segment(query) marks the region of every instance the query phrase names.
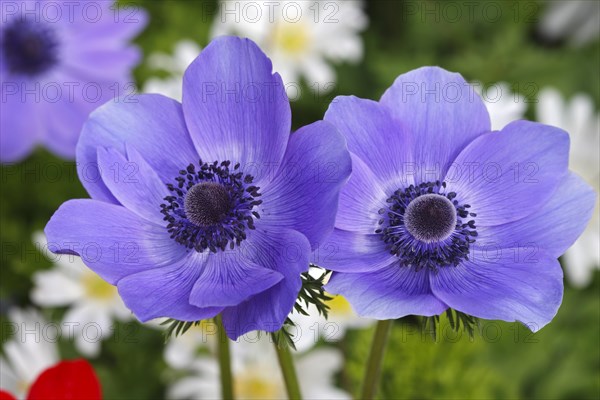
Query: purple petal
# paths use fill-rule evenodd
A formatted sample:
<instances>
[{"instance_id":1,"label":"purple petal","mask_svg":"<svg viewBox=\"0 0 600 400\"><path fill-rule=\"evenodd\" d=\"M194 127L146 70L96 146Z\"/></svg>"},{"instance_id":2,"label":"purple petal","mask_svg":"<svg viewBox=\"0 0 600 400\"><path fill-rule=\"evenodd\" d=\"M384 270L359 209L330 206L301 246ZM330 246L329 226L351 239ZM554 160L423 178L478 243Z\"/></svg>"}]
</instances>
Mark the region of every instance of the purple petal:
<instances>
[{"instance_id":1,"label":"purple petal","mask_svg":"<svg viewBox=\"0 0 600 400\"><path fill-rule=\"evenodd\" d=\"M134 80L131 75L131 71L140 61L143 56L139 48L133 46L113 48L103 48L84 46L79 43L78 47L69 49L69 54L65 56L65 67L74 75L88 78L96 82L101 81L105 84L103 90L113 97L126 96L133 92L134 87L132 85L126 93L124 89L122 93L117 92L117 87L122 88L128 83L134 84Z\"/></svg>"},{"instance_id":2,"label":"purple petal","mask_svg":"<svg viewBox=\"0 0 600 400\"><path fill-rule=\"evenodd\" d=\"M184 321L196 321L213 317L221 311L223 307L213 307L201 308L190 305L189 298L194 284L198 278L208 255L192 252L186 257L174 264L164 268L148 270L127 276L118 282L118 290L127 307L132 310L138 319L143 322L156 318L166 317Z\"/></svg>"},{"instance_id":3,"label":"purple petal","mask_svg":"<svg viewBox=\"0 0 600 400\"><path fill-rule=\"evenodd\" d=\"M117 151L112 148L104 149L98 147L98 164L102 173L103 182L117 200L127 208L142 217L161 226L167 226L160 211L160 204L164 202L164 198L170 194L165 185L152 168L132 146L126 145L129 159L125 158Z\"/></svg>"},{"instance_id":4,"label":"purple petal","mask_svg":"<svg viewBox=\"0 0 600 400\"><path fill-rule=\"evenodd\" d=\"M68 31L63 35L64 39L61 43L62 60L64 69L79 77L93 77L97 83L99 80L106 81L106 90L114 94L116 88L110 85L117 82L121 83L125 81L134 82L131 76L131 72L134 66L138 64L142 55L139 48L127 43L143 29L147 21L147 14L142 10L126 6L127 10L121 10L118 14L110 5L103 10L102 18L97 21L87 20L80 18L84 13L76 13L74 21L68 22L61 27ZM64 15L69 15L66 10ZM117 98L122 94L116 94ZM105 6L108 2L103 2Z\"/></svg>"},{"instance_id":5,"label":"purple petal","mask_svg":"<svg viewBox=\"0 0 600 400\"><path fill-rule=\"evenodd\" d=\"M437 67L423 67L399 76L391 87L385 92L380 101L391 110L392 114L402 125L412 137L414 146L412 150L419 171L417 182L435 180L444 175L450 164L467 144L480 135L491 130L490 119L484 103L471 86L463 78L460 74L452 73Z\"/></svg>"},{"instance_id":6,"label":"purple petal","mask_svg":"<svg viewBox=\"0 0 600 400\"><path fill-rule=\"evenodd\" d=\"M114 284L122 278L131 274L150 269L171 265L185 256L185 248L170 238L167 230L138 216L124 207L93 200L70 200L62 205L55 213L46 226L45 233L48 239L48 247L53 252L61 254L73 254L81 256L84 263L109 283Z\"/></svg>"},{"instance_id":7,"label":"purple petal","mask_svg":"<svg viewBox=\"0 0 600 400\"><path fill-rule=\"evenodd\" d=\"M74 159L76 154L76 146L83 126L92 111L107 102L113 100L117 84L121 84L121 81L115 81L114 75L111 80L106 81L95 75L88 79L80 79L80 74L74 73L67 73L67 68L62 68L53 72L48 84L50 90L46 90L45 100L43 102L43 113L39 118L43 118L45 126L44 135L41 139L47 148L59 156L66 159ZM66 86L61 90L53 91L50 82L54 85L58 82L64 82ZM55 102L53 96L57 96ZM66 83L70 84L68 89Z\"/></svg>"},{"instance_id":8,"label":"purple petal","mask_svg":"<svg viewBox=\"0 0 600 400\"><path fill-rule=\"evenodd\" d=\"M440 314L448 308L443 302L439 300L432 294L429 284L429 273L426 268L416 272L414 268L402 267L396 262L381 270L370 273L334 273L331 279L325 288L330 293L343 295L350 303L359 316L377 319L395 319L410 315L432 316Z\"/></svg>"},{"instance_id":9,"label":"purple petal","mask_svg":"<svg viewBox=\"0 0 600 400\"><path fill-rule=\"evenodd\" d=\"M272 332L280 329L287 316L291 311L296 300L301 286L300 274L308 270L310 253L310 244L305 236L296 231L290 230L281 230L264 233L257 230L250 233L244 247L244 252L254 263L269 268L282 274L285 278L273 287L251 298L238 306L226 308L222 314L224 323L228 336L234 340L241 335L253 330L262 330Z\"/></svg>"},{"instance_id":10,"label":"purple petal","mask_svg":"<svg viewBox=\"0 0 600 400\"><path fill-rule=\"evenodd\" d=\"M387 208L386 199L392 194L394 189L387 195L382 183L362 160L355 155L351 153L352 165L352 173L348 182L342 189L340 196L338 212L336 218L335 226L340 229L365 234L374 234L375 230L379 227L378 222L381 216L378 212L382 208Z\"/></svg>"},{"instance_id":11,"label":"purple petal","mask_svg":"<svg viewBox=\"0 0 600 400\"><path fill-rule=\"evenodd\" d=\"M133 67L140 59L140 51L134 46L129 46L128 41L146 25L147 17L144 12L135 12L131 9L116 13L113 2L96 2L84 11L76 2L67 6L66 2L54 2L48 15L43 3L29 2L13 3L23 11L30 21L50 25L60 38L60 63L56 67L33 79L27 78L26 83L30 91L37 85L42 88L41 100L33 101L33 92L26 95L29 110L12 111L3 103L3 117L13 129L7 131L3 125L1 131L14 132L17 125L27 123L27 129L19 129L17 142L6 141L2 143L2 159L13 161L23 157L33 146L34 141L39 141L60 157L68 159L75 158L76 146L83 124L91 111L115 96L128 93L116 90L126 81L133 82L130 74ZM11 85L22 78L6 71L3 60L0 75L12 81L3 83ZM5 23L18 15L9 15L1 21ZM23 114L36 118L22 118ZM24 121L10 122L14 119ZM38 131L32 136L31 131Z\"/></svg>"},{"instance_id":12,"label":"purple petal","mask_svg":"<svg viewBox=\"0 0 600 400\"><path fill-rule=\"evenodd\" d=\"M486 134L476 139L464 149L454 162L445 179L448 184L447 192L456 192L459 203L472 205L471 210L477 214L476 220L477 226L497 225L515 221L535 212L549 199L567 172L569 145L569 138L567 133L557 128L526 121L517 121L506 126L502 131Z\"/></svg>"},{"instance_id":13,"label":"purple petal","mask_svg":"<svg viewBox=\"0 0 600 400\"><path fill-rule=\"evenodd\" d=\"M260 225L267 224L271 226L294 229L305 235L309 240L314 250L333 230L338 203L340 189L347 180L351 171L351 160L345 145L345 140L331 124L321 121L302 128L291 135L290 141L283 159L282 165L274 179L264 188L263 197Z\"/></svg>"},{"instance_id":14,"label":"purple petal","mask_svg":"<svg viewBox=\"0 0 600 400\"><path fill-rule=\"evenodd\" d=\"M414 176L405 173L414 165L412 153L412 137L400 123L392 117L391 112L383 105L375 101L362 99L352 96L337 96L331 104L325 115L325 120L335 125L347 140L349 151L359 157L382 182L394 181L396 188L400 184L407 186L414 183Z\"/></svg>"},{"instance_id":15,"label":"purple petal","mask_svg":"<svg viewBox=\"0 0 600 400\"><path fill-rule=\"evenodd\" d=\"M83 125L92 110L97 106L109 100L109 98L100 99L96 104L86 101L78 96L71 99L67 96L65 96L55 103L45 102L43 113L43 117L45 124L45 131L42 140L44 146L57 155L65 159L75 159L76 151L76 147L80 134ZM79 92L75 89L74 93Z\"/></svg>"},{"instance_id":16,"label":"purple petal","mask_svg":"<svg viewBox=\"0 0 600 400\"><path fill-rule=\"evenodd\" d=\"M257 265L249 261L240 251L228 251L215 254L211 254L199 278L194 285L190 297L190 303L196 307L234 306L239 304L254 295L264 291L273 286L284 278L282 274L274 270Z\"/></svg>"},{"instance_id":17,"label":"purple petal","mask_svg":"<svg viewBox=\"0 0 600 400\"><path fill-rule=\"evenodd\" d=\"M280 75L272 73L272 63L252 41L235 37L221 37L212 41L189 67L184 74L183 94L183 106L185 117L198 153L208 162L229 160L234 163L239 162L244 166L251 165L260 168L267 168L280 163L285 151L291 128L291 113L288 99ZM257 174L259 182L265 174Z\"/></svg>"},{"instance_id":18,"label":"purple petal","mask_svg":"<svg viewBox=\"0 0 600 400\"><path fill-rule=\"evenodd\" d=\"M355 273L356 272L373 272L379 269L389 266L396 258L390 252L380 235L370 234L370 235L342 230L336 228L313 255L315 263L320 266L334 271Z\"/></svg>"},{"instance_id":19,"label":"purple petal","mask_svg":"<svg viewBox=\"0 0 600 400\"><path fill-rule=\"evenodd\" d=\"M9 82L2 82L2 118L0 118L0 162L5 163L10 163L19 161L28 155L33 149L37 140L42 136L44 127L40 119L25 116L36 116L43 112L43 103L31 102L22 101L22 93L20 88L22 83L20 80L12 80Z\"/></svg>"},{"instance_id":20,"label":"purple petal","mask_svg":"<svg viewBox=\"0 0 600 400\"><path fill-rule=\"evenodd\" d=\"M78 171L80 179L88 192L93 198L111 202L117 202L102 181L98 172L96 154L98 147L112 147L123 154L126 154L125 143L129 144L136 149L154 170L163 182L170 182L179 175L179 171L191 163L197 164L198 158L186 128L180 103L161 95L147 94L106 104L92 113L83 128L77 148Z\"/></svg>"},{"instance_id":21,"label":"purple petal","mask_svg":"<svg viewBox=\"0 0 600 400\"><path fill-rule=\"evenodd\" d=\"M59 11L61 27L67 30L66 34L69 45L110 46L114 47L132 39L142 31L149 21L148 13L137 5L127 4L119 6L113 1L94 2L93 7L87 7L82 3L56 2L56 6L62 7Z\"/></svg>"},{"instance_id":22,"label":"purple petal","mask_svg":"<svg viewBox=\"0 0 600 400\"><path fill-rule=\"evenodd\" d=\"M438 274L431 274L431 286L435 295L450 307L476 317L488 319L497 319L511 322L519 321L535 332L552 320L560 305L563 293L563 272L556 258L530 248L501 249L497 248L477 248L469 260L456 267L440 268Z\"/></svg>"},{"instance_id":23,"label":"purple petal","mask_svg":"<svg viewBox=\"0 0 600 400\"><path fill-rule=\"evenodd\" d=\"M571 173L566 176L550 199L535 213L519 220L501 225L479 227L477 242L479 246L492 245L503 247L525 246L526 245L542 249L544 253L556 258L563 254L576 240L585 229L593 213L596 201L596 194L591 187L575 174Z\"/></svg>"}]
</instances>

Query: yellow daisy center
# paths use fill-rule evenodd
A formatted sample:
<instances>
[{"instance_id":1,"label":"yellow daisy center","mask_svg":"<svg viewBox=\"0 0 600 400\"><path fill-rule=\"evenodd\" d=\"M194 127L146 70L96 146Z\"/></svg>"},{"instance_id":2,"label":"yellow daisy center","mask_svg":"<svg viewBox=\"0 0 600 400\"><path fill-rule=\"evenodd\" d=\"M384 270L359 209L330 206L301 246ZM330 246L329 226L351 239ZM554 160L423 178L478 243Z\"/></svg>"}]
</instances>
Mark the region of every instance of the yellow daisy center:
<instances>
[{"instance_id":1,"label":"yellow daisy center","mask_svg":"<svg viewBox=\"0 0 600 400\"><path fill-rule=\"evenodd\" d=\"M253 371L248 371L238 375L234 379L234 388L236 396L247 399L273 399L282 397L282 392L280 386L272 379L265 379L267 378Z\"/></svg>"},{"instance_id":2,"label":"yellow daisy center","mask_svg":"<svg viewBox=\"0 0 600 400\"><path fill-rule=\"evenodd\" d=\"M330 313L333 315L347 315L352 313L352 308L350 304L342 295L337 295L332 297L334 298L326 303L330 306Z\"/></svg>"},{"instance_id":3,"label":"yellow daisy center","mask_svg":"<svg viewBox=\"0 0 600 400\"><path fill-rule=\"evenodd\" d=\"M106 282L94 273L90 272L86 272L82 278L82 283L86 293L88 297L95 299L102 300L108 300L114 298L117 294L117 288L114 286Z\"/></svg>"},{"instance_id":4,"label":"yellow daisy center","mask_svg":"<svg viewBox=\"0 0 600 400\"><path fill-rule=\"evenodd\" d=\"M295 23L279 23L274 26L273 39L276 47L289 54L296 54L296 55L304 53L308 49L310 42L310 33L307 27L302 23L299 22Z\"/></svg>"}]
</instances>

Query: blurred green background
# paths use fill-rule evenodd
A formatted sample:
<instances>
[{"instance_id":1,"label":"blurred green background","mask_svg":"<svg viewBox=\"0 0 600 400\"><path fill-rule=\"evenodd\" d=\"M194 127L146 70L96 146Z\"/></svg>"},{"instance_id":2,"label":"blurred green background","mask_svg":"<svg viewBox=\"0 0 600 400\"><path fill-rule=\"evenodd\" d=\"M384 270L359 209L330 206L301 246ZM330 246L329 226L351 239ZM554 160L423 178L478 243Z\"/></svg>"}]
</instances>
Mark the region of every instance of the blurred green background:
<instances>
[{"instance_id":1,"label":"blurred green background","mask_svg":"<svg viewBox=\"0 0 600 400\"><path fill-rule=\"evenodd\" d=\"M471 341L464 335L458 340L440 338L437 343L410 318L395 323L384 367L380 398L407 399L517 398L524 399L591 399L600 397L600 277L597 270L593 283L583 290L566 287L564 302L555 320L535 336L517 324L483 322L487 338L479 334ZM371 22L363 35L365 50L363 61L355 65L337 65L338 82L333 92L322 98L307 95L292 104L294 128L322 118L329 101L337 94L352 94L365 98L377 99L399 74L424 65L437 65L462 74L469 81L477 80L487 84L506 81L534 103L537 90L519 90L532 81L539 88L552 85L567 96L584 91L600 104L600 46L598 40L577 49L560 42L545 43L536 32L537 19L545 4L521 1L521 5L530 4L527 17L515 18L515 1L494 1L502 9L503 17L492 23L476 11L472 23L465 21L455 23L407 14L403 1L368 1L365 8ZM37 253L31 241L32 232L41 229L60 204L68 199L88 197L76 177L74 163L56 158L40 148L20 165L2 166L0 207L2 251L0 292L3 319L9 306L28 306L32 272L50 267L50 263ZM106 399L125 398L147 399L164 397L165 383L161 333L146 327L122 327L133 330L134 344L110 339L103 347L103 354L92 363L100 375ZM202 10L217 7L213 2L181 1L138 1L151 17L149 27L135 40L146 55L158 51L171 53L175 42L188 37L204 47L208 43L211 18L203 18ZM357 394L373 330L349 333L347 341L340 345L348 362L339 377L340 386ZM134 73L139 86L155 73L142 63ZM77 357L72 343L60 342L62 358ZM526 117L533 119L531 106Z\"/></svg>"}]
</instances>

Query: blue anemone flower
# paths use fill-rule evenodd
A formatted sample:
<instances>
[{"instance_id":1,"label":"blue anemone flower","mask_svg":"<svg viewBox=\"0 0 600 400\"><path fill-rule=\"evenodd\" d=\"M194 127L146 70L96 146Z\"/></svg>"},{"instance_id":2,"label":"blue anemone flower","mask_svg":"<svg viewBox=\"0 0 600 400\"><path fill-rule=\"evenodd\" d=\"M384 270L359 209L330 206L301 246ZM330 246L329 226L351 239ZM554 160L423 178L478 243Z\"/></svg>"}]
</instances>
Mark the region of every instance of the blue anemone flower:
<instances>
[{"instance_id":1,"label":"blue anemone flower","mask_svg":"<svg viewBox=\"0 0 600 400\"><path fill-rule=\"evenodd\" d=\"M74 159L76 144L83 124L91 111L111 99L131 95L135 88L132 82L131 71L141 58L138 48L129 44L130 40L142 30L148 19L145 11L131 6L119 10L112 1L87 2L83 1L46 1L29 0L25 1L0 1L1 12L0 25L0 76L2 117L0 121L0 163L16 162L27 156L37 144L42 144L58 156L68 159Z\"/></svg>"},{"instance_id":2,"label":"blue anemone flower","mask_svg":"<svg viewBox=\"0 0 600 400\"><path fill-rule=\"evenodd\" d=\"M252 330L274 331L280 328L296 301L301 285L301 273L308 270L310 253L333 231L340 189L350 176L351 162L343 136L329 123L319 121L290 134L292 114L280 75L272 72L272 62L248 39L224 37L212 42L188 68L183 77L183 104L161 95L138 95L132 103L109 103L94 111L84 126L77 149L78 173L92 200L71 200L62 205L50 220L45 230L51 251L80 255L85 263L107 281L117 287L125 303L141 321L164 317L193 322L220 314L229 336L233 338Z\"/></svg>"},{"instance_id":3,"label":"blue anemone flower","mask_svg":"<svg viewBox=\"0 0 600 400\"><path fill-rule=\"evenodd\" d=\"M450 308L481 318L523 322L535 331L549 322L558 310L563 294L562 270L557 259L575 240L589 221L594 205L595 194L589 186L568 170L569 136L560 129L526 121L511 122L500 131L492 131L485 104L461 76L435 67L424 67L399 76L378 102L354 97L335 98L324 119L335 125L346 138L354 169L348 183L342 190L335 231L319 251L319 264L335 271L327 287L327 291L344 295L360 315L380 319L392 319L411 314L427 316L437 315Z\"/></svg>"}]
</instances>

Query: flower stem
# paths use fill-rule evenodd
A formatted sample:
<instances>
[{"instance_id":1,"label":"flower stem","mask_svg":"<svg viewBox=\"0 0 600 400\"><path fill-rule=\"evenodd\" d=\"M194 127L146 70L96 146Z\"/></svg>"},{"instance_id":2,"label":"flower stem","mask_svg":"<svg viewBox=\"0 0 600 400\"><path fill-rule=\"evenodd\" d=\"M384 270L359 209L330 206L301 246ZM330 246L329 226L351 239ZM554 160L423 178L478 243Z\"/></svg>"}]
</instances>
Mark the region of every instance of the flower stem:
<instances>
[{"instance_id":1,"label":"flower stem","mask_svg":"<svg viewBox=\"0 0 600 400\"><path fill-rule=\"evenodd\" d=\"M380 378L381 367L383 363L384 355L392 324L392 320L380 320L377 324L364 377L361 399L374 399Z\"/></svg>"},{"instance_id":2,"label":"flower stem","mask_svg":"<svg viewBox=\"0 0 600 400\"><path fill-rule=\"evenodd\" d=\"M234 399L233 393L232 378L230 356L229 340L223 327L221 315L220 314L215 318L218 326L218 354L220 370L221 390L223 400L224 399Z\"/></svg>"},{"instance_id":3,"label":"flower stem","mask_svg":"<svg viewBox=\"0 0 600 400\"><path fill-rule=\"evenodd\" d=\"M274 345L277 353L278 359L284 380L289 400L298 400L302 399L299 385L291 353L288 346L284 345L280 346L274 341Z\"/></svg>"}]
</instances>

